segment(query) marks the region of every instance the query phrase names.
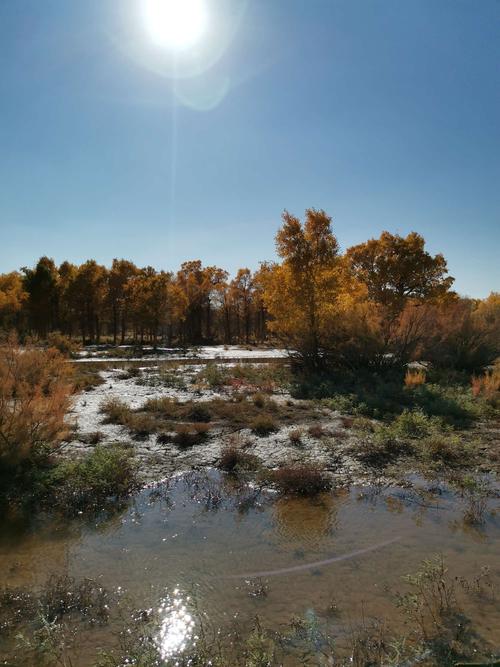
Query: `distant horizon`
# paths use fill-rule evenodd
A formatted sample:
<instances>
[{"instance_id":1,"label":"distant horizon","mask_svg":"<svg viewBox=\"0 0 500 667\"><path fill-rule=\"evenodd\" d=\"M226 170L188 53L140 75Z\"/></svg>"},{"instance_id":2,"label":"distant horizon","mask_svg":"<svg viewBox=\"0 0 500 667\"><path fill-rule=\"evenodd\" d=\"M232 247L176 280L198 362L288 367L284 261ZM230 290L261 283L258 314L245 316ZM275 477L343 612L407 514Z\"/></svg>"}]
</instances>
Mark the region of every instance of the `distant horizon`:
<instances>
[{"instance_id":1,"label":"distant horizon","mask_svg":"<svg viewBox=\"0 0 500 667\"><path fill-rule=\"evenodd\" d=\"M179 35L160 33L144 17L145 0L67 2L26 0L22 3L0 3L0 270L9 272L34 263L43 255L79 263L91 258L108 266L115 257L174 271L189 257L233 272L242 265L255 270L261 261L274 259L274 238L284 208L302 218L306 207L323 208L333 219L333 229L343 249L388 231L405 236L414 229L424 237L430 254L443 253L457 292L478 299L500 289L500 85L498 25L500 21L500 2L465 0L387 0L371 3L360 0L286 0L203 0L207 16L177 43ZM161 43L163 39L177 42L174 50Z\"/></svg>"}]
</instances>

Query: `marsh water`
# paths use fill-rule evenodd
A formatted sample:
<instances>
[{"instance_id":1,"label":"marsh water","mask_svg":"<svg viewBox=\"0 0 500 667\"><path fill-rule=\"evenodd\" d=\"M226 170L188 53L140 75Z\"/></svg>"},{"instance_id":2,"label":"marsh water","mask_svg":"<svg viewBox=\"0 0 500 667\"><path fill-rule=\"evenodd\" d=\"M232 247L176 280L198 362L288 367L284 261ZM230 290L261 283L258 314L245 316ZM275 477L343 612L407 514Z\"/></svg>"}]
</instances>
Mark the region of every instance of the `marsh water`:
<instances>
[{"instance_id":1,"label":"marsh water","mask_svg":"<svg viewBox=\"0 0 500 667\"><path fill-rule=\"evenodd\" d=\"M340 642L357 623L373 618L383 618L399 626L404 622L394 602L395 592L404 588L403 575L416 571L424 558L441 553L453 576L471 581L488 567L490 584L498 589L500 582L500 516L496 513L499 498L488 499L481 526L471 527L464 519L468 501L444 486L413 479L414 489L370 487L325 493L315 499L282 497L244 485L215 471L193 472L141 491L118 511L96 517L67 520L17 515L3 517L0 526L0 569L4 586L41 588L52 574L96 579L118 599L118 612L112 611L107 624L91 626L80 619L73 622L79 638L71 652L72 666L91 665L101 650L110 650L116 643L121 627L131 621L131 610L155 610L159 622L155 634L165 660L195 643L202 625L229 631L238 624L249 624L257 615L263 625L280 630L294 617L314 619ZM482 601L469 600L466 611L480 636L497 649L500 645L500 605L498 595ZM0 652L7 664L39 664L19 642L5 641L0 633Z\"/></svg>"}]
</instances>

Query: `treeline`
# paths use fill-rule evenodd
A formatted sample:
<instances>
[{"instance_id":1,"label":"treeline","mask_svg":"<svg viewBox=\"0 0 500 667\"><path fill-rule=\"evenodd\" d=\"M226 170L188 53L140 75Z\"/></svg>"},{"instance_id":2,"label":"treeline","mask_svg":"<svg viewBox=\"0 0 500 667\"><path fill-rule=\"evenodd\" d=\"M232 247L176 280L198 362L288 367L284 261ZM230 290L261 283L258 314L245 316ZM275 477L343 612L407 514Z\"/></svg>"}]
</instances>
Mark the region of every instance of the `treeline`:
<instances>
[{"instance_id":1,"label":"treeline","mask_svg":"<svg viewBox=\"0 0 500 667\"><path fill-rule=\"evenodd\" d=\"M243 267L231 281L226 270L213 266L203 267L199 260L184 262L177 273L158 271L152 267L140 268L129 260L115 259L109 269L91 259L78 266L65 261L59 267L49 257L42 257L33 268L24 267L18 272L0 275L0 328L16 330L21 336L30 335L44 339L56 331L72 338L78 336L83 344L112 340L114 344L135 343L197 344L204 343L263 342L266 337L266 317L259 275Z\"/></svg>"},{"instance_id":2,"label":"treeline","mask_svg":"<svg viewBox=\"0 0 500 667\"><path fill-rule=\"evenodd\" d=\"M462 298L452 290L454 280L448 273L445 257L426 252L424 239L414 231L405 237L387 233L341 252L332 228L332 220L323 210L307 209L304 222L285 211L275 242L280 261L262 263L257 272L241 268L233 279L221 267L203 267L200 261L185 262L177 273L158 271L151 267L139 268L131 261L114 259L110 269L90 260L79 266L66 262L57 267L52 259L41 257L36 266L0 276L0 328L17 330L20 336L35 335L42 339L57 331L88 344L102 341L191 345L203 343L261 343L271 338L296 351L302 365L314 370L393 364L418 358L451 368L474 370L493 362L500 354L500 294L493 292L485 300Z\"/></svg>"}]
</instances>

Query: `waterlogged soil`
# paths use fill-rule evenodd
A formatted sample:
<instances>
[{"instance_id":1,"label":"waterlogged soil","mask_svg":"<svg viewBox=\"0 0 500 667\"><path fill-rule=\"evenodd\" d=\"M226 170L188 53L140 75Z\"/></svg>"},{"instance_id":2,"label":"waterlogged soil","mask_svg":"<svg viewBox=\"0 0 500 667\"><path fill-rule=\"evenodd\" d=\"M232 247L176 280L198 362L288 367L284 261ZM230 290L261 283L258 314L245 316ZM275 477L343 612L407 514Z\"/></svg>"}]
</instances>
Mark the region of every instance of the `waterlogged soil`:
<instances>
[{"instance_id":1,"label":"waterlogged soil","mask_svg":"<svg viewBox=\"0 0 500 667\"><path fill-rule=\"evenodd\" d=\"M0 522L0 569L4 585L35 591L43 587L51 575L95 579L110 592L108 621L102 625L69 615L65 617L67 642L66 663L78 667L92 665L102 651L115 651L124 630L132 632L139 619L153 610L155 622L149 630L164 662L195 645L201 632L221 628L224 639L237 627L249 627L258 615L262 626L289 632L291 619L301 619L317 630L302 635L299 653L291 652L284 664L298 666L300 650L319 657L311 664L326 664L320 656L325 635L346 648L353 628L379 618L398 631L405 632L404 618L395 603L395 593L406 591L403 575L417 571L423 559L440 553L463 596L463 613L470 619L477 637L494 652L500 650L500 521L498 497L489 497L480 526L467 525L467 501L443 484L430 485L421 479L411 479L413 490L375 486L328 492L313 499L284 497L237 483L233 478L214 471L189 473L143 490L113 515L67 522L44 517L3 516ZM33 622L22 622L13 628L0 630L0 652L5 664L31 666L42 664L41 655L13 635L32 637ZM487 573L483 595L464 594L481 572Z\"/></svg>"}]
</instances>

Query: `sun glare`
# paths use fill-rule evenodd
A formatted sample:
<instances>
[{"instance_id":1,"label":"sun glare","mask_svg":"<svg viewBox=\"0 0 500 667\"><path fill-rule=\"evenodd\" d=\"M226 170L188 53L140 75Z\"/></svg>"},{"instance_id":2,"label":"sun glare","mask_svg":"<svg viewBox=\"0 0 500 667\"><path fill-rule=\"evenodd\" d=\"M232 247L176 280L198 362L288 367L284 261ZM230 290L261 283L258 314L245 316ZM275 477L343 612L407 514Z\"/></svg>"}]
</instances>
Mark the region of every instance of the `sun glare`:
<instances>
[{"instance_id":1,"label":"sun glare","mask_svg":"<svg viewBox=\"0 0 500 667\"><path fill-rule=\"evenodd\" d=\"M175 50L183 50L192 46L199 40L205 31L207 23L207 9L205 0L143 0L145 21L149 33L153 41L159 46Z\"/></svg>"}]
</instances>

